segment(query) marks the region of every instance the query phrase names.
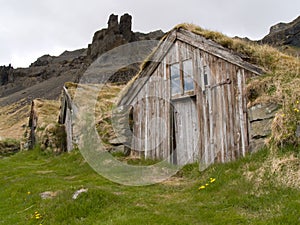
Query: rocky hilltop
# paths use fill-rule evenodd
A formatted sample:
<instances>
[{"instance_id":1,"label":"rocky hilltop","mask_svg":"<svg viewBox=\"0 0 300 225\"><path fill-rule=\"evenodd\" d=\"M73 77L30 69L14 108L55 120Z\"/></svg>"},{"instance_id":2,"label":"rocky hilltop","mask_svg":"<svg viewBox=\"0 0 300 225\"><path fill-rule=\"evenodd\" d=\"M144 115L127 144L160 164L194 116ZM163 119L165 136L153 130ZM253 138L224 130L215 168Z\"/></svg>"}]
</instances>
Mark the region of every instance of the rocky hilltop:
<instances>
[{"instance_id":1,"label":"rocky hilltop","mask_svg":"<svg viewBox=\"0 0 300 225\"><path fill-rule=\"evenodd\" d=\"M300 48L300 16L297 18L289 23L279 23L271 27L270 30L269 34L264 37L261 41L262 43L271 45L276 46L284 46L286 45Z\"/></svg>"},{"instance_id":2,"label":"rocky hilltop","mask_svg":"<svg viewBox=\"0 0 300 225\"><path fill-rule=\"evenodd\" d=\"M57 99L65 82L74 82L78 81L90 64L101 54L123 44L141 40L159 39L165 34L160 30L145 34L132 31L132 17L128 13L121 16L119 23L117 15L112 14L109 18L108 23L108 27L95 32L92 42L86 49L80 49L73 51L66 51L58 56L45 55L40 57L27 68L19 68L15 69L11 66L0 66L0 105L6 105L25 99L29 102L36 98ZM126 82L138 71L138 65L132 65L124 69L111 79L112 82Z\"/></svg>"},{"instance_id":3,"label":"rocky hilltop","mask_svg":"<svg viewBox=\"0 0 300 225\"><path fill-rule=\"evenodd\" d=\"M111 14L109 18L108 24L108 28L97 31L94 35L92 43L88 47L87 55L90 60L94 60L103 53L108 51L123 44L126 44L130 42L145 40L149 40L153 39L158 40L165 34L160 30L159 30L145 34L137 32L132 32L132 16L128 14L124 14L120 19L120 22L118 22L118 15Z\"/></svg>"}]
</instances>

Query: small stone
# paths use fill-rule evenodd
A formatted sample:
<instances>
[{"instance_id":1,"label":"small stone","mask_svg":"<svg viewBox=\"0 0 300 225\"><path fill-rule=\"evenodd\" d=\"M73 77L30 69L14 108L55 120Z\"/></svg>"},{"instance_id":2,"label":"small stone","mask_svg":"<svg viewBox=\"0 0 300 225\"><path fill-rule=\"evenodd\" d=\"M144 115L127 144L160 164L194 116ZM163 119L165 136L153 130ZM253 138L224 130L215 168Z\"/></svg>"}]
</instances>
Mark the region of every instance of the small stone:
<instances>
[{"instance_id":1,"label":"small stone","mask_svg":"<svg viewBox=\"0 0 300 225\"><path fill-rule=\"evenodd\" d=\"M40 193L40 197L43 199L51 199L57 196L60 192L61 191L52 192L54 191L47 191Z\"/></svg>"},{"instance_id":2,"label":"small stone","mask_svg":"<svg viewBox=\"0 0 300 225\"><path fill-rule=\"evenodd\" d=\"M82 188L83 189L78 190L74 193L72 197L74 200L78 198L78 196L82 193L87 193L88 191L87 187L86 189Z\"/></svg>"}]
</instances>

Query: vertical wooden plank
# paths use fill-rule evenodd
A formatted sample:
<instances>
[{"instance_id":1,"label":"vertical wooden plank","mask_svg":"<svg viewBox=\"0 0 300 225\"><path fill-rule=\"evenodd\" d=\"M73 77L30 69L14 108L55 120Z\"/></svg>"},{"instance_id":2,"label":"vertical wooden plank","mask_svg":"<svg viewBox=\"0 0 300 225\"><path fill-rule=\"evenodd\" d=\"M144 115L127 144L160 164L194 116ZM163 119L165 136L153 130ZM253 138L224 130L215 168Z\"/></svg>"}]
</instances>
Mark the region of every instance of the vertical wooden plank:
<instances>
[{"instance_id":1,"label":"vertical wooden plank","mask_svg":"<svg viewBox=\"0 0 300 225\"><path fill-rule=\"evenodd\" d=\"M233 125L232 129L233 137L234 148L232 150L232 159L236 159L238 156L240 134L239 133L237 119L238 121L238 116L236 108L237 102L237 96L238 98L237 91L237 80L236 69L234 65L230 64L230 70L232 81L231 91L232 99L231 106L232 108L233 122L232 126Z\"/></svg>"},{"instance_id":2,"label":"vertical wooden plank","mask_svg":"<svg viewBox=\"0 0 300 225\"><path fill-rule=\"evenodd\" d=\"M221 80L221 78L219 72L219 64L220 62L218 58L214 57L213 56L214 72L214 76L216 81L215 85L218 85L213 89L214 93L214 100L215 106L214 110L215 126L215 132L214 136L215 144L215 159L217 159L217 162L222 162L222 155L221 157L222 151L222 146L221 148L222 140L222 129L221 127L222 123L221 119L222 119L221 115L222 115L220 90L221 88L220 84Z\"/></svg>"},{"instance_id":3,"label":"vertical wooden plank","mask_svg":"<svg viewBox=\"0 0 300 225\"><path fill-rule=\"evenodd\" d=\"M162 159L161 144L161 126L160 122L161 114L161 107L162 107L160 103L161 103L160 100L161 94L160 81L158 75L160 71L160 68L158 68L157 73L155 78L156 82L156 90L157 88L155 100L156 102L156 114L157 112L156 118L157 136L157 150L158 154L157 155L157 159Z\"/></svg>"},{"instance_id":4,"label":"vertical wooden plank","mask_svg":"<svg viewBox=\"0 0 300 225\"><path fill-rule=\"evenodd\" d=\"M211 163L213 163L215 162L217 147L217 139L216 134L217 136L216 125L217 122L216 117L217 119L216 104L217 104L216 97L215 89L212 89L211 86L215 84L216 84L215 70L215 66L213 56L209 55L210 75L210 91L211 95L210 106L211 128Z\"/></svg>"},{"instance_id":5,"label":"vertical wooden plank","mask_svg":"<svg viewBox=\"0 0 300 225\"><path fill-rule=\"evenodd\" d=\"M148 83L144 86L145 108L145 119L144 117L145 127L145 158L149 158L149 153L151 137L150 139L149 135L150 137L149 130L149 83Z\"/></svg>"},{"instance_id":6,"label":"vertical wooden plank","mask_svg":"<svg viewBox=\"0 0 300 225\"><path fill-rule=\"evenodd\" d=\"M235 101L234 92L234 88L233 88L235 84L233 77L233 72L232 65L227 62L226 63L226 69L227 77L231 80L231 84L229 85L227 89L228 103L228 125L227 134L229 139L228 141L228 145L227 160L229 161L233 159L234 159L235 143L234 135L235 137L234 120L235 116L234 111L234 99Z\"/></svg>"},{"instance_id":7,"label":"vertical wooden plank","mask_svg":"<svg viewBox=\"0 0 300 225\"><path fill-rule=\"evenodd\" d=\"M219 139L218 137L220 156L220 162L224 162L224 143L225 139L224 134L224 126L225 126L224 122L224 118L227 113L224 105L224 85L227 85L225 84L221 85L218 85L218 90L217 88L218 96L218 111L219 115L218 120L219 125L217 129L218 131L219 129ZM217 69L218 83L224 82L225 79L224 78L222 67L222 59L218 59L217 62L218 67Z\"/></svg>"},{"instance_id":8,"label":"vertical wooden plank","mask_svg":"<svg viewBox=\"0 0 300 225\"><path fill-rule=\"evenodd\" d=\"M156 82L157 94L156 99L157 105L156 103L157 111L157 117L156 115L157 121L157 132L158 130L157 137L157 143L158 155L158 159L162 159L163 158L162 143L163 139L161 138L163 137L162 132L162 126L161 122L162 116L162 109L163 111L161 99L162 95L161 83L160 76L161 71L162 67L160 66L159 66L157 71L156 78Z\"/></svg>"},{"instance_id":9,"label":"vertical wooden plank","mask_svg":"<svg viewBox=\"0 0 300 225\"><path fill-rule=\"evenodd\" d=\"M164 149L166 158L170 156L171 148L172 148L171 143L171 129L170 106L170 94L169 94L171 90L170 89L169 71L168 62L166 58L166 64L164 65L166 69L166 75L165 75L167 79L164 82L164 84L162 88L164 88L164 95L165 107L166 125L167 129L166 138L166 148Z\"/></svg>"},{"instance_id":10,"label":"vertical wooden plank","mask_svg":"<svg viewBox=\"0 0 300 225\"><path fill-rule=\"evenodd\" d=\"M243 104L244 122L245 144L245 151L248 152L249 148L249 126L248 128L249 123L248 116L247 105L248 99L247 101L246 88L246 80L247 75L245 70L243 68L243 77L242 81L243 93Z\"/></svg>"},{"instance_id":11,"label":"vertical wooden plank","mask_svg":"<svg viewBox=\"0 0 300 225\"><path fill-rule=\"evenodd\" d=\"M200 50L198 48L195 52L197 59L197 73L195 78L197 82L196 86L197 88L197 102L199 129L199 156L200 154L199 161L199 169L202 170L206 167L207 161L207 141L208 137L207 116L207 109L206 105L207 105L205 94L206 95L204 83L204 74L203 61Z\"/></svg>"},{"instance_id":12,"label":"vertical wooden plank","mask_svg":"<svg viewBox=\"0 0 300 225\"><path fill-rule=\"evenodd\" d=\"M206 112L203 114L207 115L206 122L207 120L207 134L208 132L206 143L205 157L206 159L206 165L208 165L212 163L211 155L212 153L212 144L213 139L212 135L213 125L211 104L211 91L209 87L211 80L209 62L207 58L207 53L204 53L203 55L204 57L205 73L207 77L208 85L206 88L205 93L206 91L206 101L205 105L207 106L206 108Z\"/></svg>"},{"instance_id":13,"label":"vertical wooden plank","mask_svg":"<svg viewBox=\"0 0 300 225\"><path fill-rule=\"evenodd\" d=\"M198 116L199 112L197 106L197 100L196 98L193 107L193 131L192 131L194 135L194 139L193 148L194 149L193 162L199 162L199 129L200 127L198 118L200 117Z\"/></svg>"},{"instance_id":14,"label":"vertical wooden plank","mask_svg":"<svg viewBox=\"0 0 300 225\"><path fill-rule=\"evenodd\" d=\"M151 159L156 159L155 144L156 146L155 133L155 124L154 124L152 119L155 114L155 103L153 97L150 97L149 99L151 103L149 107L150 113L149 123L150 125L149 127L151 135ZM153 77L151 75L150 91L150 96L153 96L154 94L155 89L155 85L153 81Z\"/></svg>"},{"instance_id":15,"label":"vertical wooden plank","mask_svg":"<svg viewBox=\"0 0 300 225\"><path fill-rule=\"evenodd\" d=\"M191 163L192 162L192 158L194 150L193 146L194 138L194 134L192 133L193 129L193 119L195 118L192 118L193 107L193 103L191 99L186 103L188 104L187 107L188 111L187 112L186 121L187 125L185 126L187 130L186 135L186 148L188 149L187 154L187 162Z\"/></svg>"},{"instance_id":16,"label":"vertical wooden plank","mask_svg":"<svg viewBox=\"0 0 300 225\"><path fill-rule=\"evenodd\" d=\"M172 149L173 147L172 142L171 144L172 138L171 134L172 136L171 112L171 97L170 92L171 94L170 77L170 73L169 66L171 62L170 57L171 54L173 54L169 51L166 57L166 63L165 68L166 66L166 76L167 80L165 82L165 87L166 93L165 91L166 101L166 114L168 119L167 120L167 135L168 139L167 143L167 147L165 150L166 153L165 153L167 157L170 157ZM172 159L170 158L170 162Z\"/></svg>"},{"instance_id":17,"label":"vertical wooden plank","mask_svg":"<svg viewBox=\"0 0 300 225\"><path fill-rule=\"evenodd\" d=\"M161 108L159 99L160 95L160 86L158 78L159 69L161 68L158 68L155 75L154 80L155 78L155 98L154 96L155 104L155 120L156 128L155 126L156 140L156 159L161 159L160 144L161 144L160 127L160 119L159 121L160 115L160 110Z\"/></svg>"},{"instance_id":18,"label":"vertical wooden plank","mask_svg":"<svg viewBox=\"0 0 300 225\"><path fill-rule=\"evenodd\" d=\"M145 141L144 143L145 137L145 125L143 117L144 119L145 117L145 103L144 92L144 88L142 91L142 95L141 95L139 100L140 104L140 136L140 144L139 148L140 154L138 155L142 158L146 157L145 156Z\"/></svg>"},{"instance_id":19,"label":"vertical wooden plank","mask_svg":"<svg viewBox=\"0 0 300 225\"><path fill-rule=\"evenodd\" d=\"M137 157L142 157L141 150L142 152L142 137L143 139L142 134L142 120L141 120L143 112L143 104L142 104L140 96L138 98L138 104L137 102L138 106L137 108L138 112L137 110L138 118L138 130L137 139L138 137L137 143L138 141L137 146Z\"/></svg>"},{"instance_id":20,"label":"vertical wooden plank","mask_svg":"<svg viewBox=\"0 0 300 225\"><path fill-rule=\"evenodd\" d=\"M203 147L202 145L203 141L203 136L204 134L203 129L202 112L203 96L201 88L200 80L202 75L201 74L201 70L202 70L201 66L200 51L197 49L193 49L193 77L195 85L196 105L195 109L196 111L198 127L197 126L198 131L197 135L197 139L195 143L195 147L197 151L196 159L199 163L199 167L202 162L201 157L202 159L203 151ZM201 132L203 135L200 135Z\"/></svg>"},{"instance_id":21,"label":"vertical wooden plank","mask_svg":"<svg viewBox=\"0 0 300 225\"><path fill-rule=\"evenodd\" d=\"M229 119L230 115L228 104L228 93L229 85L231 85L232 84L227 84L222 87L222 93L223 109L224 107L223 113L223 126L224 144L224 162L227 162L228 160L228 153L229 149L228 148L230 140L229 127L230 120ZM227 64L224 60L222 63L222 71L223 79L225 80L230 79L228 76L227 68Z\"/></svg>"},{"instance_id":22,"label":"vertical wooden plank","mask_svg":"<svg viewBox=\"0 0 300 225\"><path fill-rule=\"evenodd\" d=\"M139 157L140 143L140 132L141 128L140 113L140 106L139 99L137 99L137 101L135 105L134 112L134 118L136 118L135 129L134 127L135 132L136 140L135 138L134 147L134 155L135 157Z\"/></svg>"},{"instance_id":23,"label":"vertical wooden plank","mask_svg":"<svg viewBox=\"0 0 300 225\"><path fill-rule=\"evenodd\" d=\"M243 104L243 88L242 84L243 76L243 71L240 69L239 68L237 73L238 83L238 91L239 89L238 101L239 113L240 125L241 143L241 150L242 156L245 156L245 144L244 121Z\"/></svg>"},{"instance_id":24,"label":"vertical wooden plank","mask_svg":"<svg viewBox=\"0 0 300 225\"><path fill-rule=\"evenodd\" d=\"M239 94L238 79L238 67L234 66L233 65L234 74L234 78L235 82L234 89L235 100L234 104L235 114L235 140L236 144L235 155L235 159L240 157L241 149L241 135L240 124L241 120L240 120L239 101Z\"/></svg>"}]
</instances>

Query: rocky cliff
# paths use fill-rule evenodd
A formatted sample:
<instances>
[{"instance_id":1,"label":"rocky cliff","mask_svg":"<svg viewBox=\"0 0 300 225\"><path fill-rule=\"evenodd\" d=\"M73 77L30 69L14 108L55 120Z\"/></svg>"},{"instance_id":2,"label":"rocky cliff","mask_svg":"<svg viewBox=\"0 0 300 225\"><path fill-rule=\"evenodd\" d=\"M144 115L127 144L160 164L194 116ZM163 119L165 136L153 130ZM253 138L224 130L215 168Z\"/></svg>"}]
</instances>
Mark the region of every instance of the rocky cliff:
<instances>
[{"instance_id":1,"label":"rocky cliff","mask_svg":"<svg viewBox=\"0 0 300 225\"><path fill-rule=\"evenodd\" d=\"M262 43L271 45L276 46L282 46L287 45L291 46L298 47L300 48L300 16L297 18L289 23L279 23L271 27L268 35L264 37L261 41Z\"/></svg>"},{"instance_id":2,"label":"rocky cliff","mask_svg":"<svg viewBox=\"0 0 300 225\"><path fill-rule=\"evenodd\" d=\"M94 34L92 43L88 46L87 55L87 59L89 63L93 62L96 59L102 54L118 46L132 42L146 40L157 40L161 39L164 34L161 30L159 30L145 34L137 32L132 32L132 16L128 14L122 15L119 23L118 15L111 14L109 18L108 23L108 27L104 29L98 31ZM120 68L114 75L110 77L109 82L117 83L126 83L138 72L139 68L139 64L138 63L130 65L124 68Z\"/></svg>"},{"instance_id":3,"label":"rocky cliff","mask_svg":"<svg viewBox=\"0 0 300 225\"><path fill-rule=\"evenodd\" d=\"M54 99L58 97L64 82L71 81L75 81L78 76L83 73L87 66L86 61L86 49L82 49L71 52L66 51L59 56L55 57L56 56L45 55L39 58L27 68L20 68L14 69L11 67L1 67L1 74L0 97L0 104L8 104L16 102L26 97L30 101L36 98L41 98Z\"/></svg>"},{"instance_id":4,"label":"rocky cliff","mask_svg":"<svg viewBox=\"0 0 300 225\"><path fill-rule=\"evenodd\" d=\"M0 66L0 85L6 85L9 81L13 81L8 79L12 79L12 75L13 67L12 69L11 65L7 66Z\"/></svg>"},{"instance_id":5,"label":"rocky cliff","mask_svg":"<svg viewBox=\"0 0 300 225\"><path fill-rule=\"evenodd\" d=\"M99 56L105 52L126 43L142 40L159 39L165 34L161 31L150 32L149 34L138 33L132 32L132 17L128 14L124 14L118 22L118 15L112 14L109 18L107 28L95 32L92 42L87 49L81 49L73 51L66 51L58 56L45 55L40 57L27 68L19 68L15 69L11 66L0 66L0 105L5 105L13 103L25 98L29 102L36 98L57 99L65 82L74 82L78 81L90 64ZM111 82L127 82L138 71L139 65L131 65L123 69L110 79Z\"/></svg>"}]
</instances>

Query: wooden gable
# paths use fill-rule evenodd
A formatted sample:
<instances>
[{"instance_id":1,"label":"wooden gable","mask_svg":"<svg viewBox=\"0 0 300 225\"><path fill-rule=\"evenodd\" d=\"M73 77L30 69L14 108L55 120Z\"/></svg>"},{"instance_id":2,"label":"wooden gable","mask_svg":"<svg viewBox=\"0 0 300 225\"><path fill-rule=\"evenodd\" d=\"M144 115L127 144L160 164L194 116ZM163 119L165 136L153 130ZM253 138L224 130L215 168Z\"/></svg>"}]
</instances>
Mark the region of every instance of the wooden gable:
<instances>
[{"instance_id":1,"label":"wooden gable","mask_svg":"<svg viewBox=\"0 0 300 225\"><path fill-rule=\"evenodd\" d=\"M260 69L255 66L244 61L236 54L216 43L201 36L181 28L172 30L159 45L119 102L119 106L130 104L133 108L132 115L134 120L132 146L133 154L151 159L163 159L176 164L184 164L200 160L200 167L204 168L214 162L223 162L232 160L243 155L248 151L249 137L246 94L245 89L245 82L249 78L260 74ZM184 60L191 60L194 85L192 91L185 92L181 86L181 92L172 93L171 66L177 63L182 71ZM180 72L181 85L183 85L183 76Z\"/></svg>"}]
</instances>

